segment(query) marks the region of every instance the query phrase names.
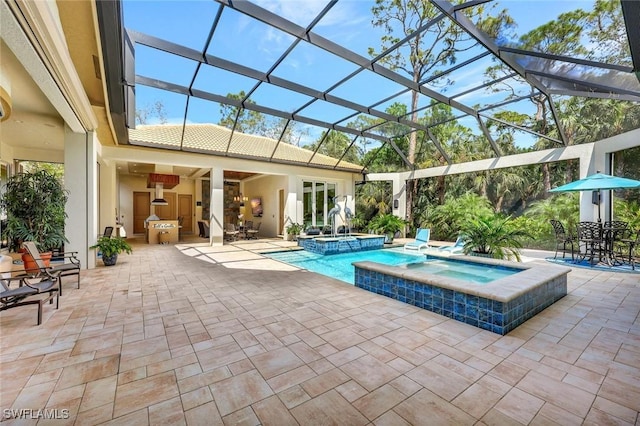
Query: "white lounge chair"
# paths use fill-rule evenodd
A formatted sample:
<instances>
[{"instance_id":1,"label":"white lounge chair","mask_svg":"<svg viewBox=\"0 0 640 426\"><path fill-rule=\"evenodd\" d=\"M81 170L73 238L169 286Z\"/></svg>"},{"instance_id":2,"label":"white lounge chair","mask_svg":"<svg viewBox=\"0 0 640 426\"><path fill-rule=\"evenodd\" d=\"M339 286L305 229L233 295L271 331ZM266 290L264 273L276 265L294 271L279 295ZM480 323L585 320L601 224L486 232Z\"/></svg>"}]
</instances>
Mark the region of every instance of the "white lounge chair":
<instances>
[{"instance_id":1,"label":"white lounge chair","mask_svg":"<svg viewBox=\"0 0 640 426\"><path fill-rule=\"evenodd\" d=\"M416 233L415 241L404 244L404 250L415 250L419 251L423 248L429 248L430 230L429 228L419 228Z\"/></svg>"},{"instance_id":2,"label":"white lounge chair","mask_svg":"<svg viewBox=\"0 0 640 426\"><path fill-rule=\"evenodd\" d=\"M458 254L463 253L465 243L464 236L458 236L458 237L453 245L447 246L440 246L439 251L445 252L451 254Z\"/></svg>"}]
</instances>

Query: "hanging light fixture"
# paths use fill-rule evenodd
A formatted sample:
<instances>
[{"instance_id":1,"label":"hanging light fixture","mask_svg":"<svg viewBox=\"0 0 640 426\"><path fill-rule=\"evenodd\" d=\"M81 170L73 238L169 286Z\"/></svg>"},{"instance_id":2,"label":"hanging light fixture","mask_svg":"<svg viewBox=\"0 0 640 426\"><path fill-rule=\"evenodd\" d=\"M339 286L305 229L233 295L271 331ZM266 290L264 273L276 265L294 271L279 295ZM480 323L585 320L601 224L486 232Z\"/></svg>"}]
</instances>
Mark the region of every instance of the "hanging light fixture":
<instances>
[{"instance_id":1,"label":"hanging light fixture","mask_svg":"<svg viewBox=\"0 0 640 426\"><path fill-rule=\"evenodd\" d=\"M234 201L235 202L240 204L240 206L244 206L244 204L247 200L248 202L248 197L242 195L244 194L240 193L239 195L233 197Z\"/></svg>"}]
</instances>

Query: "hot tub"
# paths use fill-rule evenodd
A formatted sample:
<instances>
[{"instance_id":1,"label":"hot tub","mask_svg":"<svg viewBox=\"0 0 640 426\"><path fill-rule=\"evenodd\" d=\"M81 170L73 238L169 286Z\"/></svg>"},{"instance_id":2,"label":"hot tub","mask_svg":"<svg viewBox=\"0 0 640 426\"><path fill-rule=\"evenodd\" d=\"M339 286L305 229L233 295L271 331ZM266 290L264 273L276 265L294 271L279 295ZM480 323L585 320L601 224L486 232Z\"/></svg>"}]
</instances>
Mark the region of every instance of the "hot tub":
<instances>
[{"instance_id":1,"label":"hot tub","mask_svg":"<svg viewBox=\"0 0 640 426\"><path fill-rule=\"evenodd\" d=\"M514 329L567 294L567 275L570 269L553 265L529 265L501 260L466 256L445 257L429 254L428 258L444 259L448 262L461 262L476 266L480 265L490 268L505 268L513 272L489 282L480 282L427 272L429 270L417 265L393 266L372 262L355 262L355 285L366 290L402 301L466 323L487 330L503 335Z\"/></svg>"}]
</instances>

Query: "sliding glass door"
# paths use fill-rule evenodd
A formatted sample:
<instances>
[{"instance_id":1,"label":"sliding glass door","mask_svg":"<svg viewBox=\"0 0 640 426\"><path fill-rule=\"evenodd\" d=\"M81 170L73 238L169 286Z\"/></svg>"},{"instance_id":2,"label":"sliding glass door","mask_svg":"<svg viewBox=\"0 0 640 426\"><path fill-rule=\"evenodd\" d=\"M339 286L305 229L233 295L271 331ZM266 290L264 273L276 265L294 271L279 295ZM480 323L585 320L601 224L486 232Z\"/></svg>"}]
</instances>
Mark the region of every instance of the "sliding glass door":
<instances>
[{"instance_id":1,"label":"sliding glass door","mask_svg":"<svg viewBox=\"0 0 640 426\"><path fill-rule=\"evenodd\" d=\"M303 184L303 197L304 223L305 229L311 226L322 228L324 225L328 225L327 214L328 210L333 207L333 200L336 195L336 183L305 181Z\"/></svg>"}]
</instances>

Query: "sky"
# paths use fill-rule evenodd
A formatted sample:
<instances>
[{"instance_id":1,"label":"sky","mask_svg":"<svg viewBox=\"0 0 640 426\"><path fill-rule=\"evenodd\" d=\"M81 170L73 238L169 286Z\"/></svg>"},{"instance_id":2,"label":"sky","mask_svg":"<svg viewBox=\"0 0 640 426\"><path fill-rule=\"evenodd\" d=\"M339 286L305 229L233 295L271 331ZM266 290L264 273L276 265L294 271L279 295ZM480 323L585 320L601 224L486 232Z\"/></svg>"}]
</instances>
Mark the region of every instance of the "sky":
<instances>
[{"instance_id":1,"label":"sky","mask_svg":"<svg viewBox=\"0 0 640 426\"><path fill-rule=\"evenodd\" d=\"M124 0L125 28L159 37L201 51L204 47L212 24L218 12L219 4L215 1L158 1ZM229 8L225 8L207 53L265 73L288 48L295 38ZM379 48L382 29L371 26L371 10L374 0L340 0L314 28L313 32L369 59L368 47ZM326 90L358 67L308 43L299 43L271 74L320 91ZM497 9L507 8L518 24L516 36L553 19L560 13L579 8L591 9L593 1L545 0L494 1ZM142 46L136 46L136 73L189 87L197 63ZM402 86L364 69L353 79L333 89L329 94L366 105L371 105L402 90ZM222 95L252 90L255 80L211 67L204 67L194 82L194 88ZM326 5L328 0L253 0L256 4L305 28ZM186 100L182 95L138 85L136 89L137 109L144 108L159 100L165 105L169 123L183 123ZM268 84L262 84L250 97L255 103L286 111L294 111L309 102L312 98ZM483 83L482 71L491 61L487 58L449 74L453 84L427 86L444 95L458 94ZM298 112L303 116L345 125L347 121L338 121L356 111L319 101ZM192 98L189 102L188 122L218 122L220 118L219 104ZM505 100L505 92L493 93L487 90L480 90L455 99L467 105L486 105ZM530 102L524 101L508 108L531 114L536 113ZM316 140L323 129L305 124L308 142ZM376 107L381 112L394 101L409 103L409 94L404 94ZM506 81L521 94L529 92L529 86L513 79ZM476 46L458 57L459 62L484 50ZM459 121L480 133L476 120L467 118ZM524 146L534 140L524 132L518 136ZM431 99L422 96L420 106L426 106Z\"/></svg>"}]
</instances>

